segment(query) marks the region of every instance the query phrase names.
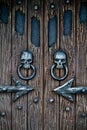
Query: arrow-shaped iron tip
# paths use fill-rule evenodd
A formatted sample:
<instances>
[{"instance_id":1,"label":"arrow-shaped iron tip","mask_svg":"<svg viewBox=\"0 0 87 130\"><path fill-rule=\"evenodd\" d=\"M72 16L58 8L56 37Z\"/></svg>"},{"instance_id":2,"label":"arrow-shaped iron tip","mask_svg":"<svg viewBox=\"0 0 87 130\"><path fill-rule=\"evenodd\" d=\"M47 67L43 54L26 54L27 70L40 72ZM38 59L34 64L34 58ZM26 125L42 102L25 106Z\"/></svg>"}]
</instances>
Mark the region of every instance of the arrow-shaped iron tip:
<instances>
[{"instance_id":1,"label":"arrow-shaped iron tip","mask_svg":"<svg viewBox=\"0 0 87 130\"><path fill-rule=\"evenodd\" d=\"M67 92L69 88L71 88L72 85L75 78L74 77L68 81L64 84L58 87L53 90L55 93L60 95L64 97L70 101L73 102L74 101L72 93Z\"/></svg>"},{"instance_id":2,"label":"arrow-shaped iron tip","mask_svg":"<svg viewBox=\"0 0 87 130\"><path fill-rule=\"evenodd\" d=\"M24 83L23 83L16 78L17 77L12 77L12 79L16 85L15 89L16 87L18 90L15 94L14 98L14 102L19 98L24 95L27 94L29 94L27 93L34 90L35 89L30 86Z\"/></svg>"}]
</instances>

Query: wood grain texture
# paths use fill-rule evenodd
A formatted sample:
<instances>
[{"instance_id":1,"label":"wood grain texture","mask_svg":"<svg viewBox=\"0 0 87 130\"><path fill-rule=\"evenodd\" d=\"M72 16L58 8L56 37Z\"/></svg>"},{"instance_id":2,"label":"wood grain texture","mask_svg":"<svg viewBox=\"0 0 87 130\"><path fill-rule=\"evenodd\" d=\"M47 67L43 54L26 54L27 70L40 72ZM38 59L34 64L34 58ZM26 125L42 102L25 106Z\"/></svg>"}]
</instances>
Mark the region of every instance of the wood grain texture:
<instances>
[{"instance_id":1,"label":"wood grain texture","mask_svg":"<svg viewBox=\"0 0 87 130\"><path fill-rule=\"evenodd\" d=\"M33 63L33 64L36 68L36 76L32 80L28 82L30 86L31 85L34 89L34 91L32 93L28 94L28 130L42 130L44 129L43 126L43 99L44 101L43 96L43 2L38 1L36 0L37 1L33 0L31 3L31 0L29 0L28 5L29 5L28 10L28 49L32 51L34 56ZM31 19L32 17L36 17L40 22L40 47L35 47L31 42ZM38 12L35 12L34 9L34 5L39 5L39 9ZM34 103L35 98L36 99L39 101L36 103Z\"/></svg>"},{"instance_id":2,"label":"wood grain texture","mask_svg":"<svg viewBox=\"0 0 87 130\"><path fill-rule=\"evenodd\" d=\"M12 0L3 0L8 3L10 11L9 17L8 24L0 23L0 80L0 84L5 85L13 85L12 81L11 76L16 76L20 80L17 74L17 67L20 63L20 55L21 51L25 50L29 50L33 52L34 57L33 64L36 68L36 76L31 80L27 82L22 80L21 81L26 83L33 87L35 90L17 100L16 102L13 102L14 94L0 93L0 113L5 111L6 115L3 117L0 116L0 130L87 130L87 104L86 95L74 95L74 103L71 103L63 97L56 94L52 92L53 89L63 84L74 76L76 79L74 83L75 86L87 86L87 79L86 81L87 75L87 27L86 23L80 24L79 18L80 2L86 2L86 0L78 1L72 1L71 4L66 5L63 0L47 0L43 1L33 0L25 0L22 5L18 6L16 0L10 1ZM50 74L50 67L54 64L53 57L54 52L59 49L64 50L67 54L69 73L68 77L65 80L60 82L53 79ZM57 42L52 47L48 48L48 23L49 19L56 15L57 17ZM33 16L40 20L40 47L35 47L31 42L31 19ZM20 36L15 30L15 12L20 9L25 15L25 20L24 35ZM70 37L64 36L64 26L63 28L64 12L67 10L72 10L72 29ZM54 2L56 6L54 13L50 8L50 4ZM38 12L35 12L33 8L36 3L40 7ZM28 76L31 72L23 70L23 75ZM63 71L57 71L57 75L61 77L63 75ZM22 110L18 110L18 106L23 106ZM66 110L67 107L70 107L70 111L68 113ZM54 103L50 103L50 99L54 99ZM39 102L34 103L35 98Z\"/></svg>"},{"instance_id":3,"label":"wood grain texture","mask_svg":"<svg viewBox=\"0 0 87 130\"><path fill-rule=\"evenodd\" d=\"M62 85L67 81L73 77L75 77L75 48L76 50L75 45L76 45L75 38L75 32L76 34L75 29L75 1L72 1L71 4L64 4L63 0L61 1L60 2L60 42L59 46L60 44L60 49L66 52L67 56L68 67L69 71L68 77L63 81L60 82L60 85ZM60 130L75 130L75 102L73 103L69 103L71 102L62 97L60 97ZM64 12L67 10L71 10L72 12L72 27L71 34L67 36L64 36L64 28L63 24L64 18ZM63 71L61 69L60 74L61 77L63 75ZM71 108L70 109L70 111L66 111L67 107Z\"/></svg>"},{"instance_id":4,"label":"wood grain texture","mask_svg":"<svg viewBox=\"0 0 87 130\"><path fill-rule=\"evenodd\" d=\"M50 1L46 0L44 4L44 31L44 130L59 130L59 96L58 96L51 91L55 88L55 87L59 85L59 82L54 80L51 76L50 73L50 67L54 64L53 61L53 55L54 51L58 49L59 47L59 12L58 5L59 1L53 0L55 1L51 0ZM56 43L50 48L48 48L48 22L49 18L55 16L56 15L57 17L57 22L58 26L57 31L58 31L57 36L57 43ZM51 9L50 11L50 5L53 1L54 2L56 6L55 12L54 16L52 11ZM54 102L52 103L50 103L50 99L54 99ZM59 73L58 74L59 76Z\"/></svg>"},{"instance_id":5,"label":"wood grain texture","mask_svg":"<svg viewBox=\"0 0 87 130\"><path fill-rule=\"evenodd\" d=\"M86 86L87 84L87 27L86 23L84 24L80 24L79 21L79 15L80 3L85 1L80 1L75 3L77 4L75 5L78 5L77 10L77 16L76 14L77 20L77 29L76 27L77 34L76 41L77 39L76 50L76 85L78 86L83 85L81 86ZM87 99L86 95L77 95L76 98L76 126L77 130L81 129L82 130L86 130L87 128L87 118L82 114L87 113Z\"/></svg>"},{"instance_id":6,"label":"wood grain texture","mask_svg":"<svg viewBox=\"0 0 87 130\"><path fill-rule=\"evenodd\" d=\"M8 20L8 24L0 23L0 84L4 85L8 85L11 84L11 65L10 61L11 53L11 12L10 12ZM11 130L11 94L7 94L5 93L1 94L0 92L0 110L1 114L3 112L5 112L5 116L4 117L0 117L0 130ZM10 3L11 1L8 2L8 3L5 1L9 6L9 10L11 11L11 3Z\"/></svg>"},{"instance_id":7,"label":"wood grain texture","mask_svg":"<svg viewBox=\"0 0 87 130\"><path fill-rule=\"evenodd\" d=\"M20 57L21 51L26 50L27 48L27 0L22 2L24 3L21 5L19 6L21 7L18 6L15 0L12 3L13 7L12 8L12 58L11 56L12 60L12 76L15 76L20 80L18 76L17 75L17 67L20 63ZM24 96L17 100L15 103L12 101L12 130L27 130L27 95L24 95ZM25 15L25 19L24 34L25 35L21 36L15 31L15 12L20 9ZM18 106L21 105L23 107L22 110L18 110ZM27 75L27 74L25 70L23 70L22 72L26 77ZM14 94L12 96L12 100L13 100ZM24 81L23 81L21 82L26 82Z\"/></svg>"}]
</instances>

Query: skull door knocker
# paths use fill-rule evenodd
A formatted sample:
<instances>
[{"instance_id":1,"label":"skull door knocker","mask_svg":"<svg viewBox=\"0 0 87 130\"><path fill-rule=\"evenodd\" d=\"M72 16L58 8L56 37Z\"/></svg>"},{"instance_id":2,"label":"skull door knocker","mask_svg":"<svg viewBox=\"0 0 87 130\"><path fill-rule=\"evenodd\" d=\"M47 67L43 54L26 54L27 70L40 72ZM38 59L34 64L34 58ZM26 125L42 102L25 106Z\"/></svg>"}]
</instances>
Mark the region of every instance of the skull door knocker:
<instances>
[{"instance_id":1,"label":"skull door knocker","mask_svg":"<svg viewBox=\"0 0 87 130\"><path fill-rule=\"evenodd\" d=\"M32 65L33 59L33 55L31 51L30 51L24 50L26 51L22 51L21 53L20 60L21 58L21 63L18 67L18 71L17 69L18 73L18 75L21 79L26 80L31 80L33 77L34 79L34 77L36 73L36 68ZM23 68L28 70L29 69L33 70L32 71L30 75L30 76L27 77L23 76L22 72L21 74L21 69Z\"/></svg>"},{"instance_id":2,"label":"skull door knocker","mask_svg":"<svg viewBox=\"0 0 87 130\"><path fill-rule=\"evenodd\" d=\"M56 64L52 65L51 70L51 75L54 79L59 81L63 80L67 77L68 73L67 61L67 57L65 52L61 50L59 50L55 52L54 55L54 63ZM54 69L64 69L64 76L62 77L57 77L54 73Z\"/></svg>"}]
</instances>

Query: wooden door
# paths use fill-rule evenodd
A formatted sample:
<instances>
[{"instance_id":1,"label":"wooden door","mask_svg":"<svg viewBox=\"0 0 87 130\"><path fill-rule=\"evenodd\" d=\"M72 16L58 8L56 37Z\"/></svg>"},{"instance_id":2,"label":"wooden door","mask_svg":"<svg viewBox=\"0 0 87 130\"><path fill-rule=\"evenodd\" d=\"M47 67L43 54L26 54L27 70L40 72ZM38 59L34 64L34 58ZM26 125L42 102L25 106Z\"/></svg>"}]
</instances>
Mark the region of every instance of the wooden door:
<instances>
[{"instance_id":1,"label":"wooden door","mask_svg":"<svg viewBox=\"0 0 87 130\"><path fill-rule=\"evenodd\" d=\"M17 79L24 83L33 87L34 91L30 92L27 94L21 97L15 102L13 101L15 94L13 93L0 93L0 130L87 130L87 104L86 95L82 94L74 94L74 102L71 102L60 95L54 93L53 90L54 89L65 83L73 77L75 77L73 86L77 87L80 86L87 86L87 28L86 21L82 24L80 20L81 18L80 13L81 3L87 2L86 0L72 1L68 4L63 1L65 0L44 0L46 1L38 0L32 0L34 1L29 0L23 1L23 3L18 5L16 0L10 1L12 0L4 0L0 1L8 4L9 10L8 23L0 22L0 79L0 83L1 87L6 85L10 86L14 85L12 77L17 77ZM67 61L69 72L67 78L62 81L58 81L53 79L50 74L50 69L54 62L53 55L55 51L60 49L66 52L67 57ZM17 72L17 68L20 63L20 55L23 50L28 50L32 51L33 55L33 64L36 68L36 76L31 80L25 81L19 78ZM39 21L40 25L40 46L36 47L31 41L31 34L32 30L31 28L32 24L31 19L34 17ZM48 26L49 20L54 17L56 17L56 31L57 31L55 43L49 47L48 44L49 39L48 38ZM25 15L24 33L21 37L17 31L16 33L15 28L16 12L19 10ZM64 13L68 10L72 12L72 20L70 29L71 29L69 36L64 35ZM60 77L63 75L63 70L57 70L57 76ZM23 73L26 77L31 73L23 69ZM35 11L34 5L39 5L39 10ZM55 6L52 10L50 7L53 2Z\"/></svg>"}]
</instances>

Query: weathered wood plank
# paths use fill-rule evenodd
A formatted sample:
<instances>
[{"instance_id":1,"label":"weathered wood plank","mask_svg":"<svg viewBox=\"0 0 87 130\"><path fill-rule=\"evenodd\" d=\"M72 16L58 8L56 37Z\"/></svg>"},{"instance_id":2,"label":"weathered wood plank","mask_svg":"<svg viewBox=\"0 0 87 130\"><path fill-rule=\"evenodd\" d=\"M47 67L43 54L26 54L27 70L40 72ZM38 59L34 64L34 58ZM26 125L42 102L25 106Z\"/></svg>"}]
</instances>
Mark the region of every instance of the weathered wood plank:
<instances>
[{"instance_id":1,"label":"weathered wood plank","mask_svg":"<svg viewBox=\"0 0 87 130\"><path fill-rule=\"evenodd\" d=\"M59 82L54 80L51 76L50 73L50 67L54 64L53 59L53 54L59 47L59 25L60 27L59 22L59 10L58 5L59 1L53 0L55 1L51 0L50 1L46 0L44 6L45 7L44 10L44 130L59 130L59 96L58 96L51 91L55 88L55 87L59 85ZM52 47L48 48L48 24L49 18L51 18L56 15L57 17L57 33L58 31L57 36L57 43L55 43ZM55 12L54 10L55 15L53 15L53 11L50 8L50 4L53 3L54 3L56 7ZM51 98L52 99L55 101L52 103L50 103ZM58 74L59 76L59 73Z\"/></svg>"},{"instance_id":2,"label":"weathered wood plank","mask_svg":"<svg viewBox=\"0 0 87 130\"><path fill-rule=\"evenodd\" d=\"M80 85L86 86L87 84L87 27L86 23L82 24L80 24L79 13L80 7L80 3L83 2L84 2L84 0L82 1L78 1L77 0L76 5L79 5L75 7L77 7L77 16L76 14L77 22L77 29L76 27L77 34L76 41L77 39L76 50L76 84L77 86ZM85 115L83 114L87 113L87 100L86 95L77 95L76 98L76 130L82 129L86 130L87 128L87 119ZM86 0L85 2L87 2Z\"/></svg>"},{"instance_id":3,"label":"weathered wood plank","mask_svg":"<svg viewBox=\"0 0 87 130\"><path fill-rule=\"evenodd\" d=\"M80 24L79 17L80 1L72 1L71 5L65 5L63 0L49 0L51 1L46 0L40 3L36 0L31 2L31 0L24 1L22 7L17 6L16 1L15 0L8 2L10 8L10 12L8 24L0 23L0 80L0 84L5 85L12 85L11 75L15 76L19 79L17 75L17 67L20 62L20 55L21 51L27 49L32 51L34 56L33 64L36 68L37 72L36 71L36 76L30 82L21 81L27 83L32 86L35 90L28 94L22 97L14 103L13 100L14 94L0 94L0 112L4 112L7 114L3 117L0 117L0 130L39 130L83 130L87 130L87 105L86 96L82 95L77 95L74 102L75 103L71 103L62 97L57 95L52 92L53 89L64 83L70 79L75 76L77 81L74 84L77 86L81 85L87 86L86 76L87 77L86 71L87 67L87 61L86 63L87 57L86 53L87 51L87 29L86 24ZM69 73L68 77L64 81L60 82L54 80L50 75L50 67L54 64L53 59L53 54L57 49L62 49L67 53ZM49 18L53 17L52 10L50 14L50 3L54 2L57 10L53 13L57 15L57 43L52 46L53 47L48 48L48 22ZM40 47L35 47L31 42L31 19L34 15L40 21ZM25 13L25 29L24 34L25 35L21 36L15 32L15 12L19 9ZM72 31L70 36L64 36L63 18L65 10L72 10ZM40 8L39 12L36 14L33 8L34 4L39 4ZM64 71L58 71L58 76L62 76ZM29 75L31 71L27 72L23 71L24 75ZM18 106L23 106L22 110L18 110ZM50 99L54 99L54 103L50 103ZM69 107L71 111L65 111ZM35 104L34 100L38 100Z\"/></svg>"},{"instance_id":4,"label":"weathered wood plank","mask_svg":"<svg viewBox=\"0 0 87 130\"><path fill-rule=\"evenodd\" d=\"M8 24L0 23L0 62L1 60L0 65L0 84L5 85L11 84L11 64L10 60L11 54L11 1L7 2L8 1L3 1L8 4L10 12L8 22ZM0 110L1 114L3 111L5 114L5 116L1 117L0 118L0 129L3 130L1 129L6 130L11 130L11 94L5 94L7 93L3 94L5 93L1 94L0 92Z\"/></svg>"},{"instance_id":5,"label":"weathered wood plank","mask_svg":"<svg viewBox=\"0 0 87 130\"><path fill-rule=\"evenodd\" d=\"M32 51L34 56L33 63L33 64L36 68L36 75L33 79L28 82L35 90L31 93L28 94L28 130L41 130L45 129L43 127L43 109L44 111L43 100L44 100L43 97L43 2L41 1L42 2L35 0L37 1L33 0L34 1L29 0L28 5L29 5L28 8L28 49ZM32 17L36 17L40 22L40 47L35 47L31 42L31 19ZM34 10L34 5L39 5L39 8L38 13L36 10L36 14ZM37 100L36 104L35 102L34 104L34 100Z\"/></svg>"},{"instance_id":6,"label":"weathered wood plank","mask_svg":"<svg viewBox=\"0 0 87 130\"><path fill-rule=\"evenodd\" d=\"M75 44L76 46L75 39L75 1L72 1L70 6L70 4L64 4L64 2L62 1L60 1L60 31L61 29L60 34L60 49L66 52L67 56L68 66L69 72L68 76L65 80L60 82L60 85L63 84L70 79L75 76ZM71 102L62 97L60 97L60 130L75 130L75 103L69 103ZM71 35L67 36L64 36L64 25L63 27L64 19L64 12L67 10L71 10L72 12L72 28ZM61 71L60 74L61 77L63 75L63 71ZM67 109L69 108L70 110L68 111Z\"/></svg>"},{"instance_id":7,"label":"weathered wood plank","mask_svg":"<svg viewBox=\"0 0 87 130\"><path fill-rule=\"evenodd\" d=\"M20 63L20 57L21 51L26 50L27 48L27 0L22 2L24 3L21 5L19 6L21 7L18 6L16 1L14 0L12 3L13 6L12 11L12 75L17 77L19 79L17 75L17 67ZM15 130L19 129L20 130L27 130L27 95L24 96L19 99L14 103L13 101L12 103L12 129ZM25 15L25 21L24 34L25 35L21 36L15 31L15 18L16 12L17 10L21 10ZM20 110L19 111L18 106L22 106L22 110ZM23 69L23 73L26 77L26 73ZM12 100L14 96L14 95L13 93ZM24 82L26 81L21 81Z\"/></svg>"}]
</instances>

